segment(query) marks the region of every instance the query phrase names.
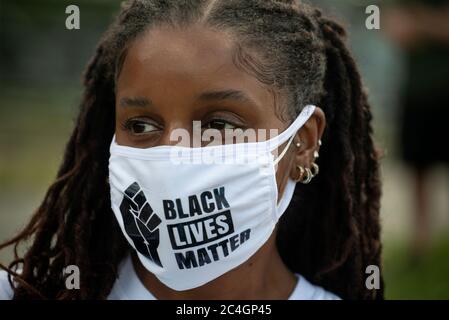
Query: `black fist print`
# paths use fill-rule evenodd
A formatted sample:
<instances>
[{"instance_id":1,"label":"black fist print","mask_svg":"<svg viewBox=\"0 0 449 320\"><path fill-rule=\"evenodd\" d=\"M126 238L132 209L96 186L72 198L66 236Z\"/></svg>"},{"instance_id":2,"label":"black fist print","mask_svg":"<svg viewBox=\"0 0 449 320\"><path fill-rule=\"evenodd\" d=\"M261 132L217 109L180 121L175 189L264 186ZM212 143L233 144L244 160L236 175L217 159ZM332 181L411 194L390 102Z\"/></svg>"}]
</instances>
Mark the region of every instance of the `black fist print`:
<instances>
[{"instance_id":1,"label":"black fist print","mask_svg":"<svg viewBox=\"0 0 449 320\"><path fill-rule=\"evenodd\" d=\"M159 243L159 229L157 229L161 222L161 220L148 203L144 193L136 181L125 190L125 195L120 206L120 210L123 218L125 230L126 232L132 240L137 251L144 255L156 264L162 267L157 250Z\"/></svg>"}]
</instances>

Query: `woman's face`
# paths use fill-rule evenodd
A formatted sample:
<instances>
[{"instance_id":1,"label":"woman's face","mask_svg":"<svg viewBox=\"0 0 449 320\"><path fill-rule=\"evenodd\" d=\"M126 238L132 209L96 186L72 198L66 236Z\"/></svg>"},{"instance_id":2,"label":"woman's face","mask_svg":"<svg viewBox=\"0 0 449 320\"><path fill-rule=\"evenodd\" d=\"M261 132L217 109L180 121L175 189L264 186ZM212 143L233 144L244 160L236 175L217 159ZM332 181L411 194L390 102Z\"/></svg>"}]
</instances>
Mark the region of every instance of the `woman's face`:
<instances>
[{"instance_id":1,"label":"woman's face","mask_svg":"<svg viewBox=\"0 0 449 320\"><path fill-rule=\"evenodd\" d=\"M274 105L273 93L253 76L235 66L233 62L235 43L229 35L193 26L182 30L166 27L152 29L133 41L128 49L123 65L117 80L116 93L116 125L115 130L117 144L122 145L143 148L165 145L176 145L178 141L171 141L170 136L174 129L185 129L193 136L193 121L200 121L202 129L217 129L224 133L224 129L267 129L267 135L269 139L270 129L284 130L289 124L279 118L279 108ZM289 151L280 163L277 173L278 185L281 193L295 159L295 153Z\"/></svg>"}]
</instances>

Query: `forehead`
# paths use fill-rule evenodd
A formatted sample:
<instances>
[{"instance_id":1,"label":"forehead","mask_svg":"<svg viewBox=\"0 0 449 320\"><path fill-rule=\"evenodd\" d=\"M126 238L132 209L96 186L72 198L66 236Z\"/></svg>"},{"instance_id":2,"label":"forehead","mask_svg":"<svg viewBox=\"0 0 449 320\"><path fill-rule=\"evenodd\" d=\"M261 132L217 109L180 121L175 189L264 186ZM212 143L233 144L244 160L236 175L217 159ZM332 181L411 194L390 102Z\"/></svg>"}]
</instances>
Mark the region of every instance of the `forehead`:
<instances>
[{"instance_id":1,"label":"forehead","mask_svg":"<svg viewBox=\"0 0 449 320\"><path fill-rule=\"evenodd\" d=\"M128 50L128 57L144 64L150 64L155 60L154 67L163 67L166 69L171 69L189 71L207 71L212 67L216 67L228 63L234 51L235 44L229 34L219 32L197 26L193 26L183 29L166 26L162 26L153 28L143 34L133 42Z\"/></svg>"},{"instance_id":2,"label":"forehead","mask_svg":"<svg viewBox=\"0 0 449 320\"><path fill-rule=\"evenodd\" d=\"M121 91L125 90L131 94L138 89L146 90L150 94L160 89L165 91L175 87L186 92L198 92L206 89L217 88L222 88L243 90L254 99L263 102L269 101L270 94L268 88L251 75L242 69L237 67L234 60L236 49L236 42L230 34L213 30L199 26L191 26L184 29L160 26L152 28L133 41L128 48L124 62L118 79L117 88Z\"/></svg>"}]
</instances>

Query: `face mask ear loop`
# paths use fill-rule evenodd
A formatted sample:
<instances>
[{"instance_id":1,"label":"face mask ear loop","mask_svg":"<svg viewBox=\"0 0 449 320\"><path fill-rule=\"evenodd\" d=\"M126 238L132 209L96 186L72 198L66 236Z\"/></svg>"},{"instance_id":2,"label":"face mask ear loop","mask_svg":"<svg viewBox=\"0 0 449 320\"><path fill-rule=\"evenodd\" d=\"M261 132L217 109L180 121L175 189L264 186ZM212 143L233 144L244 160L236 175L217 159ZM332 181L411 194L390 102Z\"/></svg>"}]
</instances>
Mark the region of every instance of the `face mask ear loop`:
<instances>
[{"instance_id":1,"label":"face mask ear loop","mask_svg":"<svg viewBox=\"0 0 449 320\"><path fill-rule=\"evenodd\" d=\"M286 147L283 150L279 156L274 160L273 164L276 166L286 153L288 150L295 136L296 135L292 135L288 142Z\"/></svg>"},{"instance_id":2,"label":"face mask ear loop","mask_svg":"<svg viewBox=\"0 0 449 320\"><path fill-rule=\"evenodd\" d=\"M277 136L269 140L265 141L268 150L273 151L283 143L292 138L298 131L307 121L313 113L316 107L312 105L307 105L301 112L297 119L284 131Z\"/></svg>"}]
</instances>

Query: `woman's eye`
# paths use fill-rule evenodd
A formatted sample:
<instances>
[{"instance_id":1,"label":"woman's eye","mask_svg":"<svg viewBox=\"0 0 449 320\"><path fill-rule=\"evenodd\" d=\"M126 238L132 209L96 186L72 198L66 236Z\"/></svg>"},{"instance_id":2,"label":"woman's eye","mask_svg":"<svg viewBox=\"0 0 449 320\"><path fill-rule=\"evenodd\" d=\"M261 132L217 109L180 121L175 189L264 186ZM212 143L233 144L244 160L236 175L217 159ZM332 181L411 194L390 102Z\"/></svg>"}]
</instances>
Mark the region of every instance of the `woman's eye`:
<instances>
[{"instance_id":1,"label":"woman's eye","mask_svg":"<svg viewBox=\"0 0 449 320\"><path fill-rule=\"evenodd\" d=\"M126 128L133 134L136 135L140 135L145 134L159 130L159 128L152 124L141 120L131 120L126 124Z\"/></svg>"},{"instance_id":2,"label":"woman's eye","mask_svg":"<svg viewBox=\"0 0 449 320\"><path fill-rule=\"evenodd\" d=\"M207 129L213 129L220 130L229 129L233 129L237 128L237 126L225 120L217 119L218 120L213 120L207 123L204 128Z\"/></svg>"}]
</instances>

